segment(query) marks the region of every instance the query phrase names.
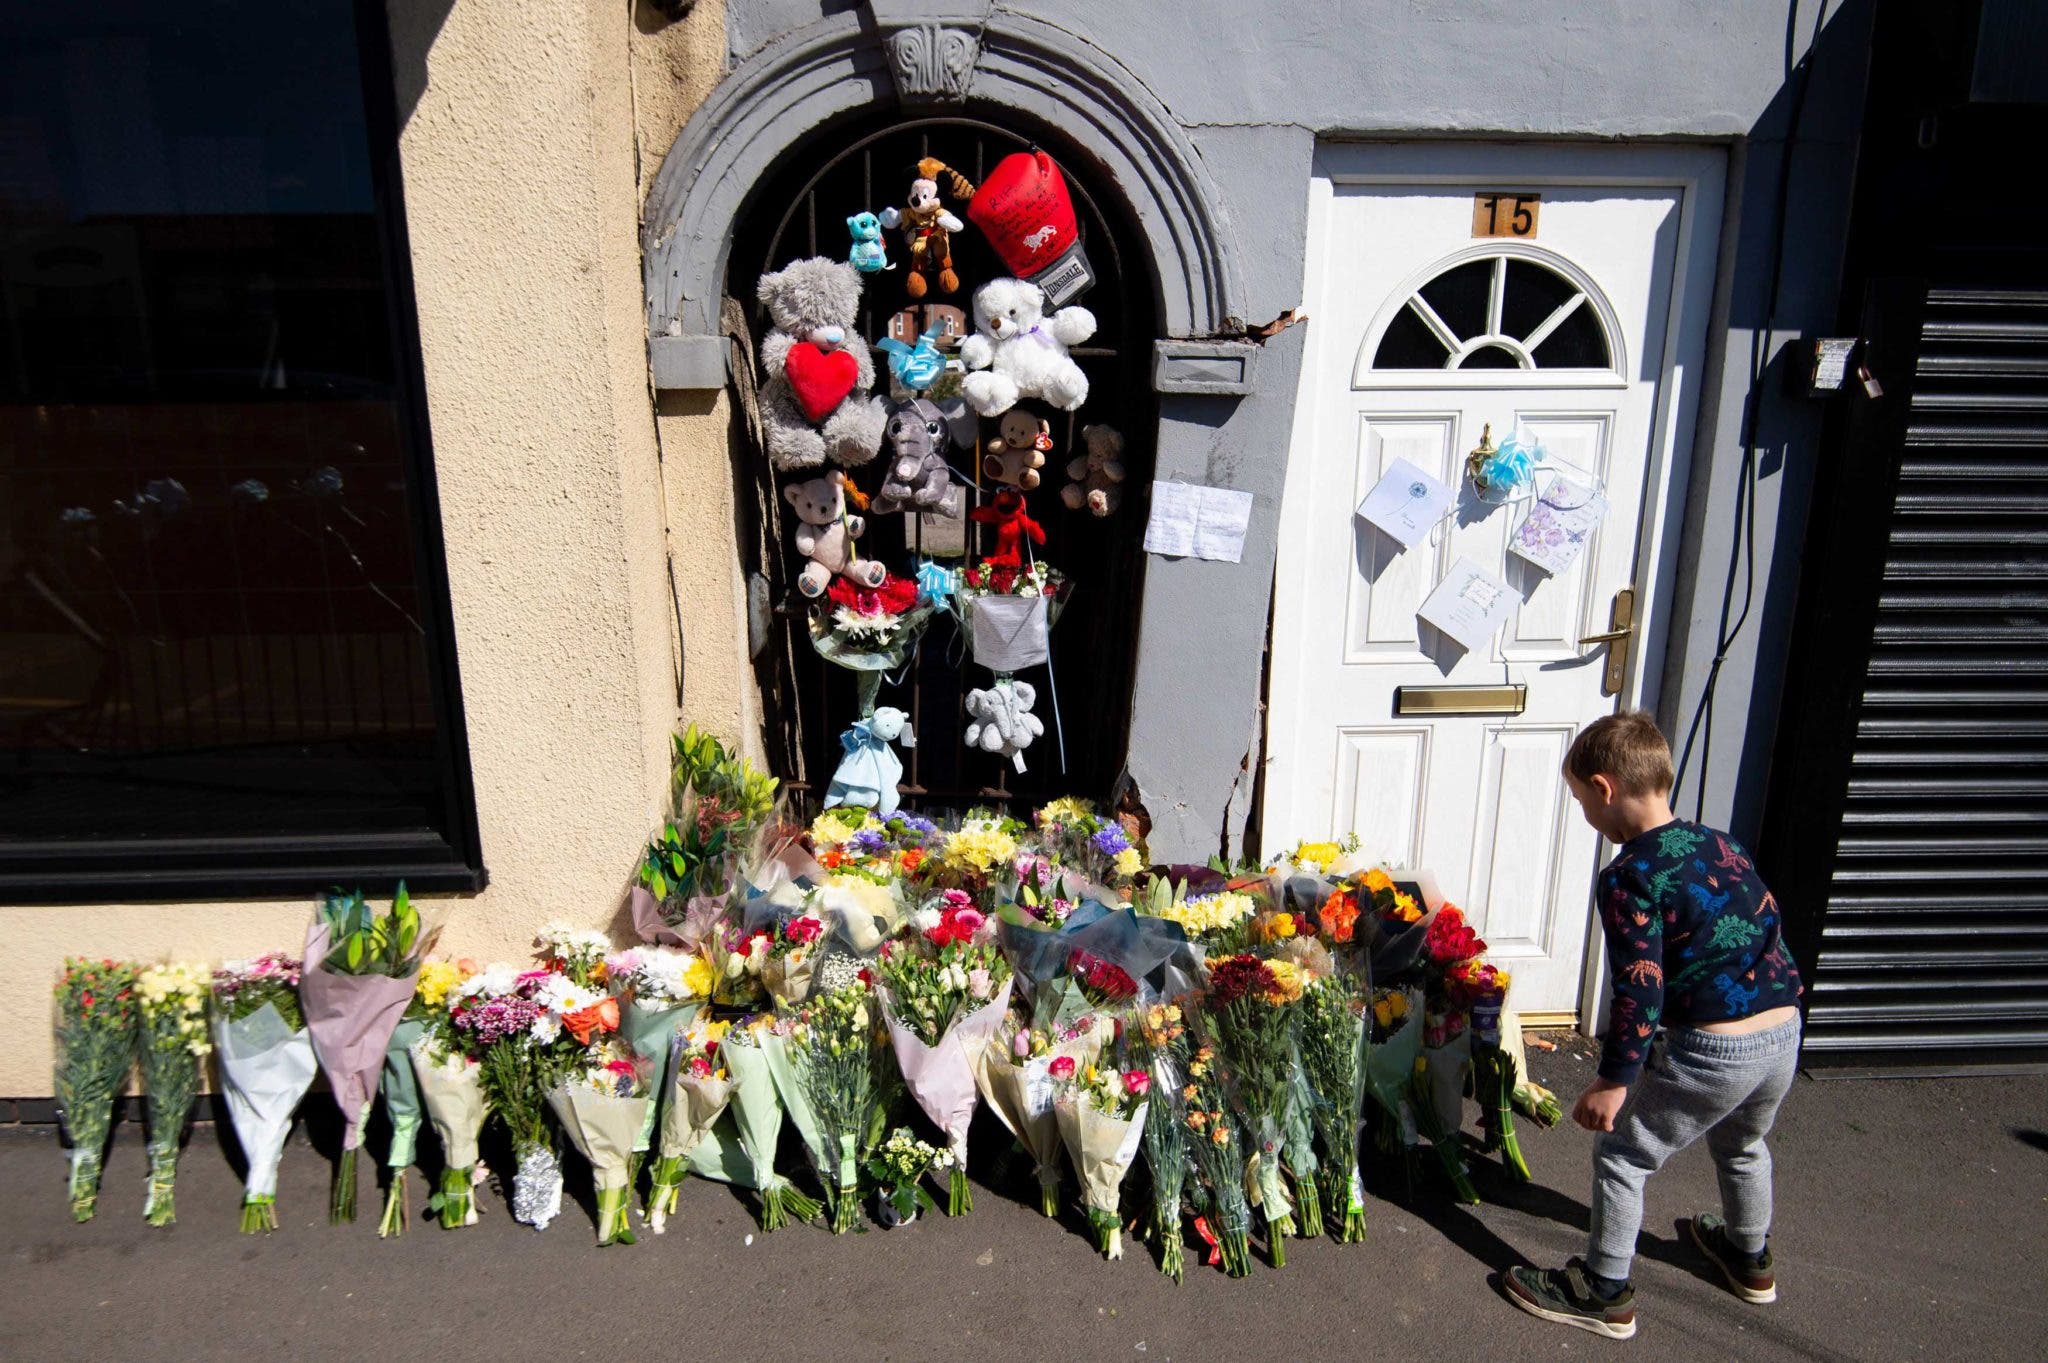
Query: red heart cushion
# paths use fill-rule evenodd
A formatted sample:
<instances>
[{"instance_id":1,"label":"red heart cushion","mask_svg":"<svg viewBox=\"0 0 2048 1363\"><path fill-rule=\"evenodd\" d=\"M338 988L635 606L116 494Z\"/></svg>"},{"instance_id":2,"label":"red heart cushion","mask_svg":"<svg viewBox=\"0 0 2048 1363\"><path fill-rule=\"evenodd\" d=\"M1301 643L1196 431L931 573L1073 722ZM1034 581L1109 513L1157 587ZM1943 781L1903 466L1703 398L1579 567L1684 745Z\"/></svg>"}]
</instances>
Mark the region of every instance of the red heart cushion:
<instances>
[{"instance_id":1,"label":"red heart cushion","mask_svg":"<svg viewBox=\"0 0 2048 1363\"><path fill-rule=\"evenodd\" d=\"M785 373L801 407L812 422L819 422L838 405L853 389L857 380L857 364L853 355L845 350L824 351L811 342L798 342L790 348L785 363Z\"/></svg>"}]
</instances>

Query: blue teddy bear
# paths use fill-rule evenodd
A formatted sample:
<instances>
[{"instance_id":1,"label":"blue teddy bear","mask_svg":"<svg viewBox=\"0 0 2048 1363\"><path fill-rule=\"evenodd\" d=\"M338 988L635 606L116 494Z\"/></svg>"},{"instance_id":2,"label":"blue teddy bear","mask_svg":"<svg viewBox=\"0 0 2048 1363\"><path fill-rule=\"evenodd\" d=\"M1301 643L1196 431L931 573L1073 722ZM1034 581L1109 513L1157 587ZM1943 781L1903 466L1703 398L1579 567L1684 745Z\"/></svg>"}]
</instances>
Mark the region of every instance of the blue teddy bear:
<instances>
[{"instance_id":1,"label":"blue teddy bear","mask_svg":"<svg viewBox=\"0 0 2048 1363\"><path fill-rule=\"evenodd\" d=\"M853 239L848 262L863 274L895 269L894 265L888 261L879 218L871 212L863 212L849 217L846 222Z\"/></svg>"}]
</instances>

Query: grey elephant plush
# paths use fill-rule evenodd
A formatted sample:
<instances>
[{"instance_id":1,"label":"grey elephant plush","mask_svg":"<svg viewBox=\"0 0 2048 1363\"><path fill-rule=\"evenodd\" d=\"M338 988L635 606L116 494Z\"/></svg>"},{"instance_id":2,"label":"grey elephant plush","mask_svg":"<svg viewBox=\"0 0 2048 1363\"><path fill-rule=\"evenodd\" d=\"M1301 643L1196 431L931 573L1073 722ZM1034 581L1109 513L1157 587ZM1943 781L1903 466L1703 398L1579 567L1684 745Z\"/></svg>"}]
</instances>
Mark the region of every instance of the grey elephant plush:
<instances>
[{"instance_id":1,"label":"grey elephant plush","mask_svg":"<svg viewBox=\"0 0 2048 1363\"><path fill-rule=\"evenodd\" d=\"M964 402L956 399L942 403L919 397L894 409L887 422L886 435L890 448L883 481L869 508L878 515L902 511L929 511L954 515L947 503L952 484L947 458L952 447L971 445L976 435L976 418Z\"/></svg>"},{"instance_id":2,"label":"grey elephant plush","mask_svg":"<svg viewBox=\"0 0 2048 1363\"><path fill-rule=\"evenodd\" d=\"M813 468L829 460L845 466L865 465L879 452L886 415L881 401L870 396L876 376L869 347L855 328L862 284L852 264L815 256L762 276L756 290L774 325L761 345L761 362L767 379L760 396L761 415L770 462L781 472Z\"/></svg>"},{"instance_id":3,"label":"grey elephant plush","mask_svg":"<svg viewBox=\"0 0 2048 1363\"><path fill-rule=\"evenodd\" d=\"M973 722L968 725L963 738L967 746L1009 757L1019 773L1027 770L1022 753L1044 731L1043 722L1030 712L1036 700L1035 688L1029 683L1012 680L999 680L989 688L968 691L965 700L966 709Z\"/></svg>"}]
</instances>

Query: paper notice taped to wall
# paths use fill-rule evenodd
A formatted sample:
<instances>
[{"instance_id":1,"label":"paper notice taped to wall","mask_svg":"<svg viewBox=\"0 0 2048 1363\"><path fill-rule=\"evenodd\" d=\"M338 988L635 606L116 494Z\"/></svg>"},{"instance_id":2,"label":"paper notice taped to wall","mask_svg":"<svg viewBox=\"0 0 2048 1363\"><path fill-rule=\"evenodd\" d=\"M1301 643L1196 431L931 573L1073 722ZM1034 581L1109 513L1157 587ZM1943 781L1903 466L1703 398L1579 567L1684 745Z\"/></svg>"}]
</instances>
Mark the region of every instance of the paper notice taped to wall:
<instances>
[{"instance_id":1,"label":"paper notice taped to wall","mask_svg":"<svg viewBox=\"0 0 2048 1363\"><path fill-rule=\"evenodd\" d=\"M1146 552L1169 557L1188 557L1233 563L1241 562L1254 496L1246 491L1177 482L1155 482L1152 486L1151 510L1144 542Z\"/></svg>"}]
</instances>

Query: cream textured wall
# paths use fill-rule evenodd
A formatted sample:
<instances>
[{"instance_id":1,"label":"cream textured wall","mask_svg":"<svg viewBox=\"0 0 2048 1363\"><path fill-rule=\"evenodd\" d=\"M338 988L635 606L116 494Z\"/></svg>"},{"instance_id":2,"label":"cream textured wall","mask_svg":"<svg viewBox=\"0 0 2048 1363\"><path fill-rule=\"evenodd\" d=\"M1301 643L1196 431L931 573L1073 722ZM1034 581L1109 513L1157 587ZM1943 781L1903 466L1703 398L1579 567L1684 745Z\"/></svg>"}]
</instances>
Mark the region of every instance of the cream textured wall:
<instances>
[{"instance_id":1,"label":"cream textured wall","mask_svg":"<svg viewBox=\"0 0 2048 1363\"><path fill-rule=\"evenodd\" d=\"M722 5L707 2L677 25L621 0L392 0L391 23L402 104L418 94L402 132L402 159L435 460L489 889L453 903L443 946L454 955L520 956L538 925L556 916L594 924L612 919L665 790L667 736L677 722L666 546L673 543L685 610L691 716L737 739L755 712L743 652L722 409L664 417L659 444L646 377L637 235L640 183L717 77L724 48ZM44 998L65 954L215 959L301 944L309 902L10 907L0 911L0 987L12 998ZM42 1008L19 1009L0 1052L0 1096L50 1094L50 1036Z\"/></svg>"}]
</instances>

